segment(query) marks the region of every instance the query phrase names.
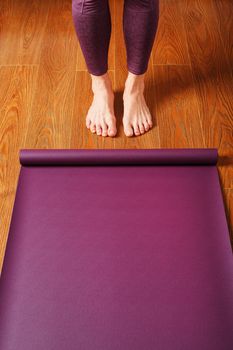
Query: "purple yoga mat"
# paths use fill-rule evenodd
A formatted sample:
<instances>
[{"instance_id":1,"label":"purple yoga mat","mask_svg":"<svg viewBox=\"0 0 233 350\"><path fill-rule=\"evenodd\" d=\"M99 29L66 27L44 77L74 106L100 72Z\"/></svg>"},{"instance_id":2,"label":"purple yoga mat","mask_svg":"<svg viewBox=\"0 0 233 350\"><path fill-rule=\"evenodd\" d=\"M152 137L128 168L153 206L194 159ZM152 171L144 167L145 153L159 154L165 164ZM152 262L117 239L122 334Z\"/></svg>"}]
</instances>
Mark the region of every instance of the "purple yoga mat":
<instances>
[{"instance_id":1,"label":"purple yoga mat","mask_svg":"<svg viewBox=\"0 0 233 350\"><path fill-rule=\"evenodd\" d=\"M21 167L0 283L0 349L7 350L197 350L233 350L233 261L228 228L217 167L218 154L216 149L208 149L91 150L20 150Z\"/></svg>"}]
</instances>

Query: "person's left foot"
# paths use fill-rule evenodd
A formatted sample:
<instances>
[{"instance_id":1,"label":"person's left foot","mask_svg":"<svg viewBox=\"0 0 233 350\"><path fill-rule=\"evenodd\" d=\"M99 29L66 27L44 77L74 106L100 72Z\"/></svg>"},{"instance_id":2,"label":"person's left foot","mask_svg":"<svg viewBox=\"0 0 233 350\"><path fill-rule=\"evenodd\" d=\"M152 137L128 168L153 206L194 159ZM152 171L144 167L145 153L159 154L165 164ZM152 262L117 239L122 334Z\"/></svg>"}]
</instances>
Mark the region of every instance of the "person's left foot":
<instances>
[{"instance_id":1,"label":"person's left foot","mask_svg":"<svg viewBox=\"0 0 233 350\"><path fill-rule=\"evenodd\" d=\"M135 135L138 136L148 131L152 126L152 117L144 97L144 81L142 75L137 75L129 74L125 84L125 89L123 95L124 113L122 122L123 120L124 131L126 136L131 136Z\"/></svg>"}]
</instances>

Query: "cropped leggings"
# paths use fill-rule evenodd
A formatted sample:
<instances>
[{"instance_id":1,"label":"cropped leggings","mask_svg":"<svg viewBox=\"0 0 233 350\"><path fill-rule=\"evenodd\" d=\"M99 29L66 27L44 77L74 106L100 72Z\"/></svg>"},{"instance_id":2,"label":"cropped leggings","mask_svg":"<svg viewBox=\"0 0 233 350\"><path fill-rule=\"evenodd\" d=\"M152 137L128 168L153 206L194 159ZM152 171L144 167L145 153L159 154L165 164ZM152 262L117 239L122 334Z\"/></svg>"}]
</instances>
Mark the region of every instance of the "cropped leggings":
<instances>
[{"instance_id":1,"label":"cropped leggings","mask_svg":"<svg viewBox=\"0 0 233 350\"><path fill-rule=\"evenodd\" d=\"M111 18L109 4L108 0L72 0L72 13L75 29L86 63L89 73L96 75L102 75L106 73L108 69L108 54L111 32ZM129 71L137 75L145 73L147 69L150 56L156 33L158 24L159 12L159 0L124 0L123 17L123 29L127 58L127 67Z\"/></svg>"}]
</instances>

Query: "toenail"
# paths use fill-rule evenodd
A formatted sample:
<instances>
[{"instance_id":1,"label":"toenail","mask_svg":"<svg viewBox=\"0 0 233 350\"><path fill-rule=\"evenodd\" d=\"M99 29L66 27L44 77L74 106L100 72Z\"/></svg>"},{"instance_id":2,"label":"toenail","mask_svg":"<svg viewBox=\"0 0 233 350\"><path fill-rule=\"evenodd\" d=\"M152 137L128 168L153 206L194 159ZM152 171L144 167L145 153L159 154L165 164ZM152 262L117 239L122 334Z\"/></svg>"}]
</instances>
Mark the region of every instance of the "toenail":
<instances>
[{"instance_id":1,"label":"toenail","mask_svg":"<svg viewBox=\"0 0 233 350\"><path fill-rule=\"evenodd\" d=\"M134 134L131 132L126 132L126 136L132 136Z\"/></svg>"}]
</instances>

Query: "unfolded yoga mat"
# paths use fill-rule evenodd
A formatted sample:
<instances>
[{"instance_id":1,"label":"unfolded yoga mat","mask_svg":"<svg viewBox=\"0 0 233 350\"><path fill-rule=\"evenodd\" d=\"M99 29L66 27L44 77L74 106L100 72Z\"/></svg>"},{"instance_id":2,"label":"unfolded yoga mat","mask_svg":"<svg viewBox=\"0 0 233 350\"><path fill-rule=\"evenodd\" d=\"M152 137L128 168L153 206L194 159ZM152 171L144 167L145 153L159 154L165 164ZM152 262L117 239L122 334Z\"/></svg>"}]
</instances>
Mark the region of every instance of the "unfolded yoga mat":
<instances>
[{"instance_id":1,"label":"unfolded yoga mat","mask_svg":"<svg viewBox=\"0 0 233 350\"><path fill-rule=\"evenodd\" d=\"M0 349L5 350L208 350L233 350L233 261L228 228L217 167L218 154L216 148L206 149L93 150L20 150L21 166L0 283Z\"/></svg>"}]
</instances>

